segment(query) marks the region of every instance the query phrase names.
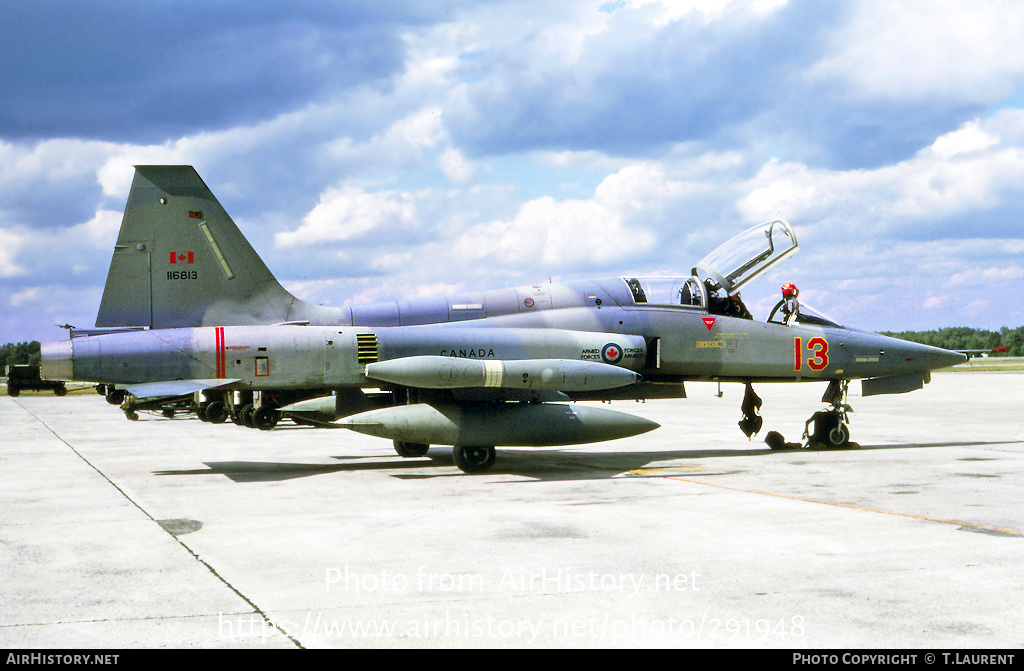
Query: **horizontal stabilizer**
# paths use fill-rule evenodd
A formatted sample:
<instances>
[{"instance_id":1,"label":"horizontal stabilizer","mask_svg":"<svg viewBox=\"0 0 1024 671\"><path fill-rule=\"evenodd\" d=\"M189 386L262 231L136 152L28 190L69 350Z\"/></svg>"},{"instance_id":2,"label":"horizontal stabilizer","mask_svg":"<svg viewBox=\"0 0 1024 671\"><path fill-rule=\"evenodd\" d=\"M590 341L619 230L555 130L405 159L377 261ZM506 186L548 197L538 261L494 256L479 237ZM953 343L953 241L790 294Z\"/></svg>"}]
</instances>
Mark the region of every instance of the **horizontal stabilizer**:
<instances>
[{"instance_id":1,"label":"horizontal stabilizer","mask_svg":"<svg viewBox=\"0 0 1024 671\"><path fill-rule=\"evenodd\" d=\"M161 397L183 396L200 391L224 386L240 381L237 379L196 379L192 380L175 380L125 385L116 385L139 399L144 399Z\"/></svg>"}]
</instances>

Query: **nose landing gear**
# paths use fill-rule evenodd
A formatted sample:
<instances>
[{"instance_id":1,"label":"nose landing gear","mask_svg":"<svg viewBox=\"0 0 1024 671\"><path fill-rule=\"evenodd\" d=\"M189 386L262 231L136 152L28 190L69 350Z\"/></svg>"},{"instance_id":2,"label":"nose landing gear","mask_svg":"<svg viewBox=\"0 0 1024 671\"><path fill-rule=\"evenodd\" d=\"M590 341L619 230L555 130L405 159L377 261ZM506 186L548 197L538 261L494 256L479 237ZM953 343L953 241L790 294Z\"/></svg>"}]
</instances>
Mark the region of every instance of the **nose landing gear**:
<instances>
[{"instance_id":1,"label":"nose landing gear","mask_svg":"<svg viewBox=\"0 0 1024 671\"><path fill-rule=\"evenodd\" d=\"M849 380L831 380L822 400L829 404L829 408L816 412L806 421L803 436L803 443L787 443L782 435L776 431L770 431L764 442L773 450L806 449L859 449L859 444L850 441L849 422L849 413L853 411L846 401L848 394ZM759 429L761 417L756 416L756 410L760 405L760 398L755 406L752 401L756 398L748 384L748 392L743 404L744 418L739 424L746 434L748 432L743 423L756 421ZM748 411L748 399L751 404ZM746 415L753 414L753 419Z\"/></svg>"},{"instance_id":2,"label":"nose landing gear","mask_svg":"<svg viewBox=\"0 0 1024 671\"><path fill-rule=\"evenodd\" d=\"M816 412L806 422L803 437L807 448L819 447L849 449L860 447L855 443L850 442L850 434L848 426L850 413L852 409L846 402L849 385L849 380L832 380L821 401L830 403L830 408ZM813 423L813 432L810 428Z\"/></svg>"}]
</instances>

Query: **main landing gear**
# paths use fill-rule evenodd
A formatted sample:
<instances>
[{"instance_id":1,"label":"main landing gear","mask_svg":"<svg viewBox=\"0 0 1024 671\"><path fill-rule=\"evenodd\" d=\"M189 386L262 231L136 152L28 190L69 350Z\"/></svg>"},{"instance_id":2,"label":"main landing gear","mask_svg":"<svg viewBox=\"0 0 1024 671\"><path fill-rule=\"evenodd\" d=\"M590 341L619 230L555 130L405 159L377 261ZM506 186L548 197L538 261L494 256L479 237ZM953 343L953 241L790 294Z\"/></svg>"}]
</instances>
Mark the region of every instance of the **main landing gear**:
<instances>
[{"instance_id":1,"label":"main landing gear","mask_svg":"<svg viewBox=\"0 0 1024 671\"><path fill-rule=\"evenodd\" d=\"M482 473L490 469L494 463L496 456L495 446L465 446L457 445L453 447L453 456L456 466L465 473Z\"/></svg>"},{"instance_id":2,"label":"main landing gear","mask_svg":"<svg viewBox=\"0 0 1024 671\"><path fill-rule=\"evenodd\" d=\"M749 438L758 433L763 425L763 419L759 414L759 410L762 405L762 400L754 391L751 383L747 382L744 397L741 407L743 414L743 418L739 421L739 426L742 432Z\"/></svg>"},{"instance_id":3,"label":"main landing gear","mask_svg":"<svg viewBox=\"0 0 1024 671\"><path fill-rule=\"evenodd\" d=\"M404 458L413 458L426 456L430 446L427 444L414 443L397 440L393 440L394 446L397 453Z\"/></svg>"},{"instance_id":4,"label":"main landing gear","mask_svg":"<svg viewBox=\"0 0 1024 671\"><path fill-rule=\"evenodd\" d=\"M453 458L457 467L465 473L474 474L486 472L493 466L496 456L495 446L471 446L455 445L453 449ZM422 457L426 455L430 446L426 444L412 443L398 440L394 440L394 446L397 453L404 458Z\"/></svg>"}]
</instances>

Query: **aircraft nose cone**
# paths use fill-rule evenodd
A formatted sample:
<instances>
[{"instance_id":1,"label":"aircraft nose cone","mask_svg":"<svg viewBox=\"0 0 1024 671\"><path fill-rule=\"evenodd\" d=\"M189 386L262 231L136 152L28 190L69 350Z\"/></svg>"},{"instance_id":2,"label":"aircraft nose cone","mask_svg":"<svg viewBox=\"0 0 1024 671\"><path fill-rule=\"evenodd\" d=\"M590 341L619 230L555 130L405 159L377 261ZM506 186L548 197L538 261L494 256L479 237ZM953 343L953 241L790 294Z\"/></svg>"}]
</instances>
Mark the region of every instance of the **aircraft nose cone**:
<instances>
[{"instance_id":1,"label":"aircraft nose cone","mask_svg":"<svg viewBox=\"0 0 1024 671\"><path fill-rule=\"evenodd\" d=\"M951 367L958 364L963 363L967 361L967 355L958 352L936 348L931 354L930 359L930 367L932 370Z\"/></svg>"}]
</instances>

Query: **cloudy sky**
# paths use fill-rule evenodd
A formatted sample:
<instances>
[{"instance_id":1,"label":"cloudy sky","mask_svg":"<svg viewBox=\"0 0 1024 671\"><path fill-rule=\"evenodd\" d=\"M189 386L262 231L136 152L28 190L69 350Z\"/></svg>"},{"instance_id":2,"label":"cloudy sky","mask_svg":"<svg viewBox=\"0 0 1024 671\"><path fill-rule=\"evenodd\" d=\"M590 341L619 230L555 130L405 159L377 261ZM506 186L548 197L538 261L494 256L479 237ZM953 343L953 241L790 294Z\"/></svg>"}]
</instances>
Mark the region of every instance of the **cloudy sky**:
<instances>
[{"instance_id":1,"label":"cloudy sky","mask_svg":"<svg viewBox=\"0 0 1024 671\"><path fill-rule=\"evenodd\" d=\"M1024 5L1017 0L641 0L579 1L347 0L343 2L6 0L0 14L0 342L64 338L57 322L92 327L135 164L193 164L286 288L309 302L337 305L600 276L684 274L713 247L755 223L783 217L795 227L802 250L770 277L745 289L744 297L758 318L765 318L784 280L798 283L803 301L846 324L873 330L923 329L959 325L993 328L1024 326Z\"/></svg>"}]
</instances>

